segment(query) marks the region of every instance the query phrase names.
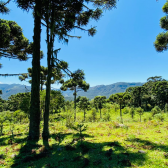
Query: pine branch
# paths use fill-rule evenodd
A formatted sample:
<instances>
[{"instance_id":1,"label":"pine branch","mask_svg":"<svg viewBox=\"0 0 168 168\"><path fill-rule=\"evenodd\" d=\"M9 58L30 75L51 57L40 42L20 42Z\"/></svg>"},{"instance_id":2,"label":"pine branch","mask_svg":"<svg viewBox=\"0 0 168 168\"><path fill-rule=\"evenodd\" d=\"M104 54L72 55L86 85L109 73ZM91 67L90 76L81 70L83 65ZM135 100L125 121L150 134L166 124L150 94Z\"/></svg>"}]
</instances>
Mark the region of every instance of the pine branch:
<instances>
[{"instance_id":1,"label":"pine branch","mask_svg":"<svg viewBox=\"0 0 168 168\"><path fill-rule=\"evenodd\" d=\"M0 74L0 76L6 76L4 77L9 76L18 76L24 74L29 74L27 73L21 73L23 74L19 73L21 74Z\"/></svg>"}]
</instances>

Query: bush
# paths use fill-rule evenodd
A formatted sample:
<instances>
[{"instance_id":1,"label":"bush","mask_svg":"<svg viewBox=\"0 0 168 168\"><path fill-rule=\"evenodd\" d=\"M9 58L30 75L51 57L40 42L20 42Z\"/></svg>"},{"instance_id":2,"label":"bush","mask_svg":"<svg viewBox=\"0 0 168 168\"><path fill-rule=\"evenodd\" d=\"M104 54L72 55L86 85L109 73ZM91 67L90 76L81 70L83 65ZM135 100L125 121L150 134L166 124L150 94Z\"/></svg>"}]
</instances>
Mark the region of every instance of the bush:
<instances>
[{"instance_id":1,"label":"bush","mask_svg":"<svg viewBox=\"0 0 168 168\"><path fill-rule=\"evenodd\" d=\"M125 107L123 110L124 115L125 114L128 114L130 112L130 108L129 107Z\"/></svg>"},{"instance_id":2,"label":"bush","mask_svg":"<svg viewBox=\"0 0 168 168\"><path fill-rule=\"evenodd\" d=\"M161 113L161 109L157 106L156 106L151 110L152 114L153 119L155 115Z\"/></svg>"},{"instance_id":3,"label":"bush","mask_svg":"<svg viewBox=\"0 0 168 168\"><path fill-rule=\"evenodd\" d=\"M110 113L106 113L103 118L104 121L110 121L111 119Z\"/></svg>"},{"instance_id":4,"label":"bush","mask_svg":"<svg viewBox=\"0 0 168 168\"><path fill-rule=\"evenodd\" d=\"M132 107L131 106L130 113L130 114L133 120L135 113L135 109Z\"/></svg>"},{"instance_id":5,"label":"bush","mask_svg":"<svg viewBox=\"0 0 168 168\"><path fill-rule=\"evenodd\" d=\"M158 119L158 120L163 122L165 119L163 114L160 113L155 115L156 119Z\"/></svg>"},{"instance_id":6,"label":"bush","mask_svg":"<svg viewBox=\"0 0 168 168\"><path fill-rule=\"evenodd\" d=\"M68 111L67 112L66 116L65 114L66 120L66 127L71 128L74 124L74 120L72 116L73 116L72 112Z\"/></svg>"},{"instance_id":7,"label":"bush","mask_svg":"<svg viewBox=\"0 0 168 168\"><path fill-rule=\"evenodd\" d=\"M93 108L91 114L93 122L95 122L97 119L97 113L95 108Z\"/></svg>"},{"instance_id":8,"label":"bush","mask_svg":"<svg viewBox=\"0 0 168 168\"><path fill-rule=\"evenodd\" d=\"M165 106L164 111L165 109L165 113L168 113L168 103L166 103Z\"/></svg>"},{"instance_id":9,"label":"bush","mask_svg":"<svg viewBox=\"0 0 168 168\"><path fill-rule=\"evenodd\" d=\"M136 112L139 114L140 118L140 123L141 121L141 116L143 115L144 111L141 107L137 107L139 108L136 108Z\"/></svg>"}]
</instances>

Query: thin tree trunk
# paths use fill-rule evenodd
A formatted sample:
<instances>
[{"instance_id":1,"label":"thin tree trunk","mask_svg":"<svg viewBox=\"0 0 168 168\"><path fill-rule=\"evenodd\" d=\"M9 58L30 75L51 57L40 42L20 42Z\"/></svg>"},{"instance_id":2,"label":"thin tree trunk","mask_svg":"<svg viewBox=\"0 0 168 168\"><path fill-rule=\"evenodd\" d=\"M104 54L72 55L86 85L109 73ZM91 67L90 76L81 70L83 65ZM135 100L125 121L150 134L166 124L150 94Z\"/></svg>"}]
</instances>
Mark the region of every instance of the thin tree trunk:
<instances>
[{"instance_id":1,"label":"thin tree trunk","mask_svg":"<svg viewBox=\"0 0 168 168\"><path fill-rule=\"evenodd\" d=\"M42 137L43 135L43 142L44 146L48 148L49 146L48 140L49 138L49 114L50 98L51 82L52 67L51 66L51 60L53 45L53 35L51 33L51 29L50 31L50 35L49 32L49 28L48 19L50 18L47 18L47 50L48 48L47 55L48 72L47 78L46 91L45 105L44 118L43 116L44 120L44 124L43 131ZM51 25L53 23L52 21ZM48 14L47 15L48 17Z\"/></svg>"},{"instance_id":2,"label":"thin tree trunk","mask_svg":"<svg viewBox=\"0 0 168 168\"><path fill-rule=\"evenodd\" d=\"M120 111L121 123L123 124L122 114L121 107L121 102L120 105Z\"/></svg>"},{"instance_id":3,"label":"thin tree trunk","mask_svg":"<svg viewBox=\"0 0 168 168\"><path fill-rule=\"evenodd\" d=\"M28 141L37 141L39 140L40 128L40 95L39 91L40 87L40 46L41 28L41 16L38 15L41 14L41 1L37 0L35 0L35 5L34 12L35 10L34 23L34 32L33 41L35 45L34 44L33 50L32 69L32 76L31 95L31 100L30 113L30 117L29 132Z\"/></svg>"},{"instance_id":4,"label":"thin tree trunk","mask_svg":"<svg viewBox=\"0 0 168 168\"><path fill-rule=\"evenodd\" d=\"M101 118L101 107L100 109L100 120Z\"/></svg>"},{"instance_id":5,"label":"thin tree trunk","mask_svg":"<svg viewBox=\"0 0 168 168\"><path fill-rule=\"evenodd\" d=\"M76 93L77 95L76 91L76 87L75 85L74 96L74 123L76 120Z\"/></svg>"}]
</instances>

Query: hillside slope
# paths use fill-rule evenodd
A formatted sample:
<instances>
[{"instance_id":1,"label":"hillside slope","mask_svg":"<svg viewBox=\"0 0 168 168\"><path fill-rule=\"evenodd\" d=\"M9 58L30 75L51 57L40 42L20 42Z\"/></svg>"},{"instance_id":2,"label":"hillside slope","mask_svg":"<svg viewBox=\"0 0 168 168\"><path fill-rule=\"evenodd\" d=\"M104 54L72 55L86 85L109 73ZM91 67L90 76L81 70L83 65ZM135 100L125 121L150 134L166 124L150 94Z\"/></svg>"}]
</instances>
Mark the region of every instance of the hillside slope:
<instances>
[{"instance_id":1,"label":"hillside slope","mask_svg":"<svg viewBox=\"0 0 168 168\"><path fill-rule=\"evenodd\" d=\"M122 82L118 82L110 85L98 85L93 87L89 87L91 88L86 92L82 91L77 92L77 95L80 96L85 96L89 98L89 99L93 99L94 97L99 95L104 96L108 97L107 98L112 94L118 93L121 92L125 92L125 90L129 87L141 86L145 83L132 83ZM63 95L68 98L73 97L73 91L69 91L67 92L63 92Z\"/></svg>"},{"instance_id":2,"label":"hillside slope","mask_svg":"<svg viewBox=\"0 0 168 168\"><path fill-rule=\"evenodd\" d=\"M112 94L121 92L125 92L125 90L129 87L141 86L145 83L132 83L122 82L118 82L110 85L98 85L90 88L87 92L81 91L77 92L77 95L80 96L85 96L89 98L89 99L93 99L94 97L99 95L108 97ZM17 84L0 84L0 91L1 89L3 94L1 95L2 99L3 99L7 100L9 96L14 94L26 92L31 90L31 88L32 87L23 85ZM73 91L67 90L69 91L64 91L62 92L66 100L73 100ZM53 89L55 90L54 87ZM59 90L58 88L57 90Z\"/></svg>"}]
</instances>

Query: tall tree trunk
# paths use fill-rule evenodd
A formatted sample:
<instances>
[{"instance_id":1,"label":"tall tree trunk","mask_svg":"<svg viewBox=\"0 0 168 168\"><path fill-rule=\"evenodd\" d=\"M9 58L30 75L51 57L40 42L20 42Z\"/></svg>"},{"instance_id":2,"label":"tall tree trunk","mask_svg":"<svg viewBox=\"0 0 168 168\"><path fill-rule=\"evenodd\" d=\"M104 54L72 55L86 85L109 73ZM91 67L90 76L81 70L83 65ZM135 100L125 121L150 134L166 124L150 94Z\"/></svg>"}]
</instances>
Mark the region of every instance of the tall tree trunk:
<instances>
[{"instance_id":1,"label":"tall tree trunk","mask_svg":"<svg viewBox=\"0 0 168 168\"><path fill-rule=\"evenodd\" d=\"M75 85L74 96L74 121L76 121L76 98L77 92L76 94L77 90L76 92L76 87Z\"/></svg>"},{"instance_id":2,"label":"tall tree trunk","mask_svg":"<svg viewBox=\"0 0 168 168\"><path fill-rule=\"evenodd\" d=\"M39 140L40 128L40 95L39 91L40 87L40 46L41 28L41 15L40 17L41 11L41 1L37 0L35 0L35 5L34 12L35 10L34 23L34 32L33 41L35 45L33 47L33 51L32 70L32 76L31 95L31 100L30 113L30 117L29 132L28 141L37 141Z\"/></svg>"},{"instance_id":3,"label":"tall tree trunk","mask_svg":"<svg viewBox=\"0 0 168 168\"><path fill-rule=\"evenodd\" d=\"M51 59L53 47L53 36L51 32L51 27L50 30L50 35L49 32L49 21L48 23L49 19L48 14L47 12L47 18L48 16L47 21L47 58L48 70L47 79L46 90L45 105L44 118L43 116L44 120L44 124L43 131L42 137L43 135L43 142L44 146L48 148L49 146L48 140L49 138L49 114L50 98L51 82L51 76L52 72ZM52 26L51 24L50 26Z\"/></svg>"}]
</instances>

